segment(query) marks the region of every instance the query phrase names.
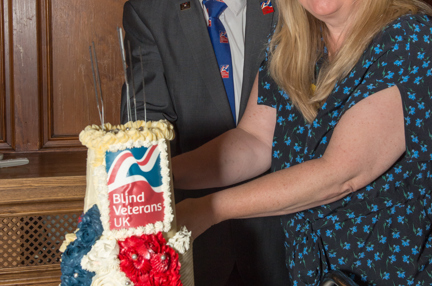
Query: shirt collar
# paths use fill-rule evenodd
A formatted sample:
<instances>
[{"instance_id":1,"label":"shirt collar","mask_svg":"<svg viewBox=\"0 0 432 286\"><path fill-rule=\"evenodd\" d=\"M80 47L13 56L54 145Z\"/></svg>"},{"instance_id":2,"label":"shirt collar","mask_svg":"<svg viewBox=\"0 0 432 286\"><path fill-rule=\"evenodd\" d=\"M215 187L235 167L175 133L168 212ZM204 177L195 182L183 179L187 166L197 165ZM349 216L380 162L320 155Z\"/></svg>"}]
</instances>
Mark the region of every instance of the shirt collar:
<instances>
[{"instance_id":1,"label":"shirt collar","mask_svg":"<svg viewBox=\"0 0 432 286\"><path fill-rule=\"evenodd\" d=\"M231 11L237 16L246 6L246 1L248 0L223 0ZM200 0L201 6L203 1L204 0Z\"/></svg>"}]
</instances>

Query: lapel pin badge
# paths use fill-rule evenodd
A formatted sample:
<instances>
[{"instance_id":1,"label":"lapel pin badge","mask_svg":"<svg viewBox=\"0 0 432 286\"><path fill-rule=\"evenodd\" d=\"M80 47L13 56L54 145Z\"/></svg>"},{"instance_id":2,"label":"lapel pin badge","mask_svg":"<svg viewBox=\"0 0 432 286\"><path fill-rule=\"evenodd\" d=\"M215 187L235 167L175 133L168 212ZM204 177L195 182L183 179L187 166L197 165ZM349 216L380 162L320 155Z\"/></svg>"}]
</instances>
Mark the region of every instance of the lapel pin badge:
<instances>
[{"instance_id":1,"label":"lapel pin badge","mask_svg":"<svg viewBox=\"0 0 432 286\"><path fill-rule=\"evenodd\" d=\"M274 9L272 5L271 0L269 0L261 2L261 8L264 15L271 13L275 12L274 11Z\"/></svg>"},{"instance_id":2,"label":"lapel pin badge","mask_svg":"<svg viewBox=\"0 0 432 286\"><path fill-rule=\"evenodd\" d=\"M180 5L180 10L185 10L190 8L191 6L190 1L182 3Z\"/></svg>"}]
</instances>

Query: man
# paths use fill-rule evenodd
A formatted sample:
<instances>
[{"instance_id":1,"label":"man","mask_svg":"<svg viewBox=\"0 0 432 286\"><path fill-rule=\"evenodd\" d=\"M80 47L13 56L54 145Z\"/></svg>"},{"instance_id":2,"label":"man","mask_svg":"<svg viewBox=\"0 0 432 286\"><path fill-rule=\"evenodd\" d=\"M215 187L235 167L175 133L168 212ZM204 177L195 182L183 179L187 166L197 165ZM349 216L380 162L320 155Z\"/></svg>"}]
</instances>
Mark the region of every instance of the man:
<instances>
[{"instance_id":1,"label":"man","mask_svg":"<svg viewBox=\"0 0 432 286\"><path fill-rule=\"evenodd\" d=\"M143 60L145 76L146 115L148 120L168 119L175 126L176 138L171 145L171 151L173 156L192 150L230 129L234 128L244 112L251 88L264 55L265 47L276 17L276 13L269 0L224 0L228 7L222 14L220 18L226 30L230 45L234 77L235 111L231 109L221 74L221 70L212 45L207 27L209 15L201 0L129 0L124 7L123 24L125 31L125 47L127 52L129 43L131 48L134 84L133 88L129 67L129 79L130 89L134 88L136 92L138 119L144 119L144 102L140 55ZM272 218L232 221L214 226L198 238L194 243L194 267L196 286L253 285L289 285L284 259L283 236L279 218ZM199 197L218 190L196 190L192 191L176 190L176 202L189 197ZM131 91L132 118L127 117L126 88L123 86L121 113L122 124L135 118Z\"/></svg>"}]
</instances>

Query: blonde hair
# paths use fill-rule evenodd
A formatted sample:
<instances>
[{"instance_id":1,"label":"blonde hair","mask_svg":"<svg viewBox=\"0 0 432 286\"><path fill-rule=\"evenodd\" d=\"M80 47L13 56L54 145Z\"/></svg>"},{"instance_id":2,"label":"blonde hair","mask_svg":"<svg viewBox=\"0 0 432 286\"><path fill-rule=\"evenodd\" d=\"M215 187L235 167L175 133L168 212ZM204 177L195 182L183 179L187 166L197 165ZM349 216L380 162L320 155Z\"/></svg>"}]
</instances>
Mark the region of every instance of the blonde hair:
<instances>
[{"instance_id":1,"label":"blonde hair","mask_svg":"<svg viewBox=\"0 0 432 286\"><path fill-rule=\"evenodd\" d=\"M316 63L323 55L324 45L329 32L323 22L315 18L299 4L298 0L278 0L279 20L270 44L270 59L269 70L276 83L288 93L293 103L300 111L308 122L312 122L316 116L318 108L327 98L333 89L337 81L348 75L374 37L388 24L399 17L408 13L415 14L419 12L432 15L432 8L420 0L361 0L357 9L353 26L347 31L347 35L340 49L332 56L331 60L324 63L321 68L318 77L315 78ZM314 93L310 85L315 82L316 88Z\"/></svg>"}]
</instances>

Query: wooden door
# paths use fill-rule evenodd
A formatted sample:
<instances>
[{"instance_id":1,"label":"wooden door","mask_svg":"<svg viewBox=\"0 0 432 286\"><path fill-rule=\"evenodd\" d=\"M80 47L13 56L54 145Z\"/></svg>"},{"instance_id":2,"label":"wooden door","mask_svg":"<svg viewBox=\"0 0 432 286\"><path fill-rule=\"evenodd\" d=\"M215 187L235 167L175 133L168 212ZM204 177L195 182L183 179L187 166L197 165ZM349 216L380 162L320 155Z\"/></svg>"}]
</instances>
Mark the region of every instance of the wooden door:
<instances>
[{"instance_id":1,"label":"wooden door","mask_svg":"<svg viewBox=\"0 0 432 286\"><path fill-rule=\"evenodd\" d=\"M82 148L78 140L78 134L86 125L100 122L97 111L89 52L89 45L94 41L96 46L105 104L106 121L115 124L119 123L120 93L123 77L123 71L116 27L121 25L124 0L75 0L71 1L57 0L1 0L0 42L2 49L0 56L0 152L22 152L72 150Z\"/></svg>"}]
</instances>

